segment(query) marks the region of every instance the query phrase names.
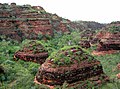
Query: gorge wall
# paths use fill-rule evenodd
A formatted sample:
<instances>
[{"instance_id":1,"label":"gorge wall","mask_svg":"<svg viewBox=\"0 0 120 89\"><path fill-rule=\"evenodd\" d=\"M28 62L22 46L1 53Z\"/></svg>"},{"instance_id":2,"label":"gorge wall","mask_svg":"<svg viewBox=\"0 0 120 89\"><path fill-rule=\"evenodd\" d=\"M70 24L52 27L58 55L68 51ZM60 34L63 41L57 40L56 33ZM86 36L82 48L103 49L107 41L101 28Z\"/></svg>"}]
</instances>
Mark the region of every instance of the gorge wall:
<instances>
[{"instance_id":1,"label":"gorge wall","mask_svg":"<svg viewBox=\"0 0 120 89\"><path fill-rule=\"evenodd\" d=\"M62 18L56 15L57 14L52 14L47 12L40 6L23 5L22 6L18 5L15 4L17 3L12 3L9 5L6 3L2 4L1 2L0 5L0 35L4 35L5 37L3 38L9 38L14 39L20 41L21 41L26 38L29 39L44 39L48 38L55 35L53 34L56 32L67 33L65 32L69 33L69 28L68 30L67 24L71 22L70 21Z\"/></svg>"}]
</instances>

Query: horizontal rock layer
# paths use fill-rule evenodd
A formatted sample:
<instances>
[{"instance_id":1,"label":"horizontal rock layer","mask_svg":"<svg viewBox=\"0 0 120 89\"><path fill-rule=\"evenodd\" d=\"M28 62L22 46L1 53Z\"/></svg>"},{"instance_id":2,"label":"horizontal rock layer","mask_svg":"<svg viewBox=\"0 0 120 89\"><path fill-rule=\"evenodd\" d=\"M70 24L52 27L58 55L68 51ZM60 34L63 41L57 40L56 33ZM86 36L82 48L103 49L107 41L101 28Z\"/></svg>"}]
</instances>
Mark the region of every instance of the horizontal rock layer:
<instances>
[{"instance_id":1,"label":"horizontal rock layer","mask_svg":"<svg viewBox=\"0 0 120 89\"><path fill-rule=\"evenodd\" d=\"M85 55L85 52L80 48L76 48L74 47L68 50L60 50L62 51L56 52L60 54L60 52L63 54L65 53L67 57L68 56L73 57L71 58L70 59L71 61L72 59L72 63L63 65L55 64L57 63L53 61L52 57L50 57L41 65L37 74L36 75L35 80L37 83L44 84L52 86L59 85L63 85L64 82L67 82L69 85L70 86L81 81L83 84L85 80L93 79L91 80L93 83L94 79L95 81L99 81L100 80L101 82L100 78L104 81L107 77L104 73L102 67L100 63L100 61L93 59L95 58L91 56L86 53ZM59 60L62 62L69 59L67 59L63 59L66 58L62 55L63 56L62 59ZM75 58L79 56L80 58L76 60ZM60 55L55 54L58 55L55 57L59 58ZM77 52L81 52L80 54L76 55L76 53L79 53ZM97 77L97 78L98 79L94 78L95 77ZM71 53L72 51L73 53L73 54ZM60 59L55 59L58 60ZM55 58L54 56L53 58ZM96 76L100 76L98 77ZM73 56L74 55L76 56ZM52 59L49 59L50 58Z\"/></svg>"}]
</instances>

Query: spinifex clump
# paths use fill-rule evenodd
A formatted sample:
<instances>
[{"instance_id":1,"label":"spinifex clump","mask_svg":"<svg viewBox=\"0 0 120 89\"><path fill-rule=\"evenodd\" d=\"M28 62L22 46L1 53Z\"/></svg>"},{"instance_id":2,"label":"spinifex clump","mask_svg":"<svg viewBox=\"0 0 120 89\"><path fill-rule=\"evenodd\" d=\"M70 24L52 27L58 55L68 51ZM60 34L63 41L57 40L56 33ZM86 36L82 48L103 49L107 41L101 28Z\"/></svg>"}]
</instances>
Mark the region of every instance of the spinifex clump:
<instances>
[{"instance_id":1,"label":"spinifex clump","mask_svg":"<svg viewBox=\"0 0 120 89\"><path fill-rule=\"evenodd\" d=\"M36 62L42 64L44 61L45 63L46 58L48 57L48 53L42 45L41 43L34 41L32 41L28 43L23 47L23 49L18 51L14 54L14 58L15 60L20 59L24 60L25 61L31 61Z\"/></svg>"},{"instance_id":2,"label":"spinifex clump","mask_svg":"<svg viewBox=\"0 0 120 89\"><path fill-rule=\"evenodd\" d=\"M79 86L79 89L84 87L85 85L85 81L91 81L92 84L97 85L101 84L107 77L103 72L102 66L101 65L99 61L94 59L94 57L93 57L86 52L81 49L81 48L77 46L73 46L71 47L67 47L60 50L59 51L52 54L51 55L41 66L39 69L38 73L37 73L35 78L35 82L39 84L45 84L50 86L61 85L59 86L63 85L64 82L66 82L68 83L68 87L73 87L74 85L83 84L82 86Z\"/></svg>"}]
</instances>

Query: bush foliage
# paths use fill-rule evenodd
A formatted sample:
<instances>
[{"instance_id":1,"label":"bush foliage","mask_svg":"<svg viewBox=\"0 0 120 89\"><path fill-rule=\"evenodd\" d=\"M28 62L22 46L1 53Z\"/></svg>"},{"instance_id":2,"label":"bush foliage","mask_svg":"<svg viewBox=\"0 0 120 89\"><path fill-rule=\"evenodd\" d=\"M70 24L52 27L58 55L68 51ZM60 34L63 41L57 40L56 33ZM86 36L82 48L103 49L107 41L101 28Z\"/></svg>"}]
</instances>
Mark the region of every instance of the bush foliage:
<instances>
[{"instance_id":1,"label":"bush foliage","mask_svg":"<svg viewBox=\"0 0 120 89\"><path fill-rule=\"evenodd\" d=\"M16 51L20 50L23 45L29 42L29 40L25 40L21 43L19 43L15 41L9 41L1 40L0 43L0 65L4 67L5 73L6 74L0 74L0 89L48 89L43 85L38 85L34 83L34 78L37 72L40 65L35 63L29 62L25 62L21 60L17 61L17 62L13 60L13 56ZM116 70L116 66L119 62L120 64L120 53L118 53L114 54L108 55L96 57L96 59L101 61L101 63L103 66L104 71L110 78L110 82L106 84L104 84L100 87L97 89L120 89L120 79L119 81L116 77L116 74L120 72L120 71ZM48 49L49 54L58 50L64 47L65 46L71 46L78 45L78 43L80 39L80 33L78 32L72 32L71 34L65 35L61 35L55 36L55 37L51 39L46 41L42 40L38 40L38 42L42 43L46 49L47 51ZM63 88L56 87L56 89L68 89L64 87L66 86L64 83ZM94 49L88 49L90 51ZM94 87L91 89L95 89Z\"/></svg>"}]
</instances>

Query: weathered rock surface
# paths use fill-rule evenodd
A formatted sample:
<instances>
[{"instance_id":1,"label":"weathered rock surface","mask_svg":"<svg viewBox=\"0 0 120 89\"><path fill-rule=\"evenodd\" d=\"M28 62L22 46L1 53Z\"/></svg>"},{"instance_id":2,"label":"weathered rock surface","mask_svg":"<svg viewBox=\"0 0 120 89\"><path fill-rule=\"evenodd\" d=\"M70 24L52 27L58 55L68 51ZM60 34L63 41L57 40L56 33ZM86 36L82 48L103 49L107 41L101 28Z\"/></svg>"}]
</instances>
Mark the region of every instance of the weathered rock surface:
<instances>
[{"instance_id":1,"label":"weathered rock surface","mask_svg":"<svg viewBox=\"0 0 120 89\"><path fill-rule=\"evenodd\" d=\"M36 62L40 64L44 63L48 56L48 53L45 49L41 44L34 41L32 41L30 42L24 46L22 50L17 51L14 55L14 58L15 60L20 59L25 61L29 61Z\"/></svg>"},{"instance_id":2,"label":"weathered rock surface","mask_svg":"<svg viewBox=\"0 0 120 89\"><path fill-rule=\"evenodd\" d=\"M24 5L22 6L14 4L16 3L11 3L11 5L5 4L0 4L0 35L4 35L8 38L17 39L15 40L21 41L26 38L29 39L46 39L50 37L48 36L54 36L54 29L57 32L61 31L63 33L69 32L69 29L67 27L67 23L70 23L70 21L68 21L56 15L52 14L49 13L45 11L42 7L38 6ZM59 25L54 24L54 22L58 24ZM63 22L67 21L66 22L66 23Z\"/></svg>"},{"instance_id":3,"label":"weathered rock surface","mask_svg":"<svg viewBox=\"0 0 120 89\"><path fill-rule=\"evenodd\" d=\"M100 31L96 36L97 39L98 37L99 41L97 48L97 49L96 53L98 50L98 52L102 51L100 52L104 51L102 52L106 51L107 54L107 50L109 54L109 52L114 53L115 50L116 52L120 50L120 24L116 23L118 24L114 23L113 25L113 23L108 25Z\"/></svg>"},{"instance_id":4,"label":"weathered rock surface","mask_svg":"<svg viewBox=\"0 0 120 89\"><path fill-rule=\"evenodd\" d=\"M64 49L61 50L56 53L54 53L43 63L39 69L38 73L37 73L35 78L35 82L39 84L45 84L50 86L61 85L65 82L67 82L69 87L76 85L78 82L78 84L82 84L85 83L86 80L90 81L92 83L94 82L95 85L99 85L100 84L104 81L105 81L107 77L103 72L102 65L101 67L100 61L94 59L94 57L93 57L82 50L81 48L75 46L73 47L67 48L66 50ZM79 89L84 89L82 85Z\"/></svg>"},{"instance_id":5,"label":"weathered rock surface","mask_svg":"<svg viewBox=\"0 0 120 89\"><path fill-rule=\"evenodd\" d=\"M120 50L120 33L113 34L109 33L106 33L104 37L101 38L97 49L98 51L102 51L113 50Z\"/></svg>"}]
</instances>

